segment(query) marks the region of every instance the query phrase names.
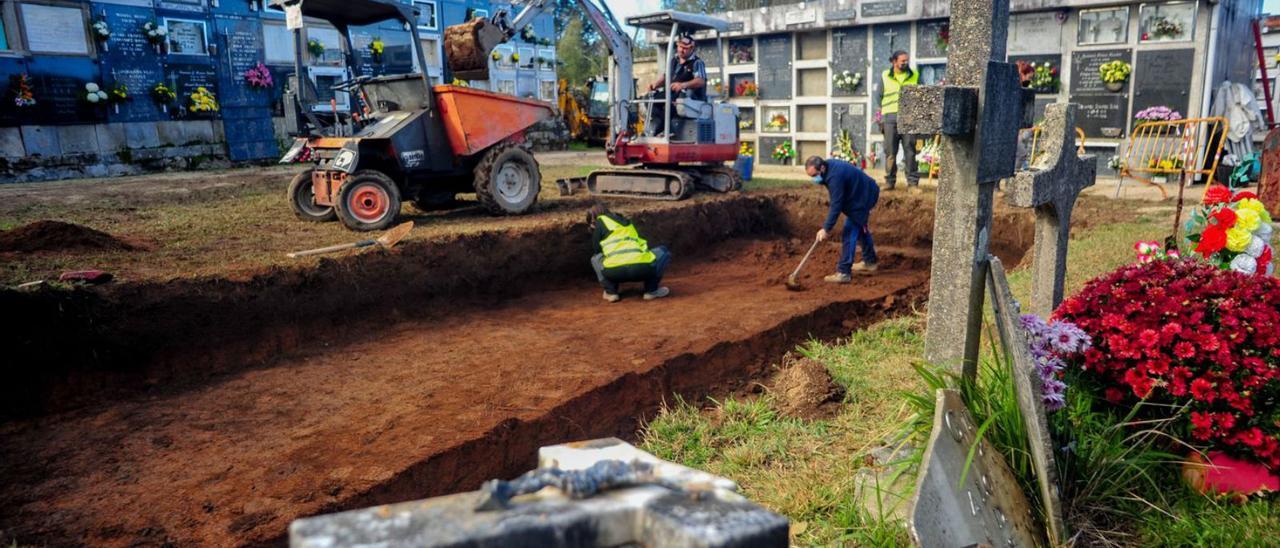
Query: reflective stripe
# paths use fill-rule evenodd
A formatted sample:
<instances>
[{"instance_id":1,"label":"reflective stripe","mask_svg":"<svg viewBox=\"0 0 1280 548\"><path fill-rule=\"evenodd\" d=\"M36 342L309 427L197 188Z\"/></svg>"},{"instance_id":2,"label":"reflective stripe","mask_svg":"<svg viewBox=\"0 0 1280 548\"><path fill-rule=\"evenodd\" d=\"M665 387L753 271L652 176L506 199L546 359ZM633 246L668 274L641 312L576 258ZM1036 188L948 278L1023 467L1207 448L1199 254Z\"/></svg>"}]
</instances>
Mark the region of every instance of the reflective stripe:
<instances>
[{"instance_id":1,"label":"reflective stripe","mask_svg":"<svg viewBox=\"0 0 1280 548\"><path fill-rule=\"evenodd\" d=\"M918 85L919 79L919 71L912 71L910 75L905 78L900 80L897 75L893 74L893 68L885 70L882 74L882 82L883 86L881 104L881 112L884 114L891 114L899 112L899 97L901 88L910 85Z\"/></svg>"},{"instance_id":2,"label":"reflective stripe","mask_svg":"<svg viewBox=\"0 0 1280 548\"><path fill-rule=\"evenodd\" d=\"M622 225L607 216L600 216L598 219L611 234L600 243L604 257L602 266L609 268L638 264L648 264L653 262L657 259L648 249L646 241L640 237L633 225Z\"/></svg>"}]
</instances>

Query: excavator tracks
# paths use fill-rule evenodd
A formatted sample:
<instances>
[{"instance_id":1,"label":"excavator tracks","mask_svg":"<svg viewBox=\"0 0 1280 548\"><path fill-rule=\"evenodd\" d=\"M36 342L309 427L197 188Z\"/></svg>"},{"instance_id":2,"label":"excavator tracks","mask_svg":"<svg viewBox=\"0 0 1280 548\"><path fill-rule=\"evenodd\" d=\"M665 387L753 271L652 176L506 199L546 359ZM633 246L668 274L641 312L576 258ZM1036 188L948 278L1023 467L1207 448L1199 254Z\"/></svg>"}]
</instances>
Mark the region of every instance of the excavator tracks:
<instances>
[{"instance_id":1,"label":"excavator tracks","mask_svg":"<svg viewBox=\"0 0 1280 548\"><path fill-rule=\"evenodd\" d=\"M736 170L725 166L683 166L679 169L653 169L649 168L609 169L594 171L585 178L563 179L556 181L562 195L572 195L576 190L585 188L590 194L599 196L637 198L674 201L688 198L698 188L723 193L740 190L744 182Z\"/></svg>"}]
</instances>

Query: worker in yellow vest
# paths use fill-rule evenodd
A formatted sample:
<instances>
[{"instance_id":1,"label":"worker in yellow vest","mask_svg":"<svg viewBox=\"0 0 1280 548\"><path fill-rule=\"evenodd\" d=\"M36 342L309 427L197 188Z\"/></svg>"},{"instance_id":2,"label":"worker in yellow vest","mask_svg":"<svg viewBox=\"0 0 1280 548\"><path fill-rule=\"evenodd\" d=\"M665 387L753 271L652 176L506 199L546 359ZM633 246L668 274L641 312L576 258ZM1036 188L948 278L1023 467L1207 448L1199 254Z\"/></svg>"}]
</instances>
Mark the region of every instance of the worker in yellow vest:
<instances>
[{"instance_id":1,"label":"worker in yellow vest","mask_svg":"<svg viewBox=\"0 0 1280 548\"><path fill-rule=\"evenodd\" d=\"M619 287L622 282L644 282L644 300L652 300L669 296L669 289L660 285L664 272L670 260L670 254L665 246L649 247L647 241L640 237L631 221L620 215L610 211L602 205L595 205L587 212L587 221L594 234L593 241L596 252L592 258L591 263L604 290L603 299L611 304L621 299Z\"/></svg>"},{"instance_id":2,"label":"worker in yellow vest","mask_svg":"<svg viewBox=\"0 0 1280 548\"><path fill-rule=\"evenodd\" d=\"M881 82L875 94L880 106L882 131L884 137L886 178L885 183L885 190L893 189L896 185L898 144L900 140L904 153L904 162L906 166L906 176L909 187L917 187L919 182L914 135L898 133L898 120L899 104L902 87L919 85L919 72L909 67L909 56L907 52L899 50L894 52L889 59L893 67L884 71L881 76Z\"/></svg>"}]
</instances>

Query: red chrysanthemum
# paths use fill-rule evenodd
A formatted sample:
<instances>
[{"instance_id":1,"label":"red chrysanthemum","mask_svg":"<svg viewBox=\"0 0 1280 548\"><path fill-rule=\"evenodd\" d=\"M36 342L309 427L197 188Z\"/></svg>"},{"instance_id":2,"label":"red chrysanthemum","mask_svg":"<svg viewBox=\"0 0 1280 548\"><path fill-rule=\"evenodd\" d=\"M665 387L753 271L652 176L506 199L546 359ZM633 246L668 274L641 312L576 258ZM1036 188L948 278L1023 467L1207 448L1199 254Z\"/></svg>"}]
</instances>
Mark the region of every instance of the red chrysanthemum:
<instances>
[{"instance_id":1,"label":"red chrysanthemum","mask_svg":"<svg viewBox=\"0 0 1280 548\"><path fill-rule=\"evenodd\" d=\"M1259 199L1258 195L1250 191L1242 191L1235 194L1231 199L1232 202L1238 202L1245 199Z\"/></svg>"},{"instance_id":2,"label":"red chrysanthemum","mask_svg":"<svg viewBox=\"0 0 1280 548\"><path fill-rule=\"evenodd\" d=\"M1213 386L1211 382L1202 378L1197 378L1190 385L1190 391L1192 395L1196 400L1203 401L1207 403L1212 403L1216 398L1216 394L1213 390Z\"/></svg>"},{"instance_id":3,"label":"red chrysanthemum","mask_svg":"<svg viewBox=\"0 0 1280 548\"><path fill-rule=\"evenodd\" d=\"M1238 217L1234 210L1228 207L1225 207L1218 210L1211 215L1211 217L1216 223L1219 228L1225 231L1234 227L1238 219Z\"/></svg>"},{"instance_id":4,"label":"red chrysanthemum","mask_svg":"<svg viewBox=\"0 0 1280 548\"><path fill-rule=\"evenodd\" d=\"M1227 187L1220 185L1213 185L1205 192L1203 204L1206 206L1210 206L1226 202L1232 199L1232 193Z\"/></svg>"}]
</instances>

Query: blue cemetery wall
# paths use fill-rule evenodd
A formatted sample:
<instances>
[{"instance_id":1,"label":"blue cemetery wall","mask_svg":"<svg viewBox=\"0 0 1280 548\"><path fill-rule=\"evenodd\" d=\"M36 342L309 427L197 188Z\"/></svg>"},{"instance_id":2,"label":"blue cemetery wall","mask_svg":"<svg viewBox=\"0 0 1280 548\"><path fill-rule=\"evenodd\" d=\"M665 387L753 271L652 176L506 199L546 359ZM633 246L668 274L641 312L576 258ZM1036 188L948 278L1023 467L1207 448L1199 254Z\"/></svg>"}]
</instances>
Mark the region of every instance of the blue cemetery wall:
<instances>
[{"instance_id":1,"label":"blue cemetery wall","mask_svg":"<svg viewBox=\"0 0 1280 548\"><path fill-rule=\"evenodd\" d=\"M0 57L0 127L125 124L125 134L157 131L133 126L187 120L222 120L228 155L235 160L273 158L279 153L272 118L283 115L281 100L284 86L293 71L293 65L278 58L268 61L265 55L264 23L283 24L283 12L265 8L263 0L106 0L81 3L87 8L86 28L98 20L106 21L112 35L105 43L92 38L90 55L57 55L31 54ZM411 33L396 21L350 29L357 74L379 75L414 72ZM438 23L436 30L419 29L427 37L438 39L445 27L464 22L468 16L510 7L508 3L485 0L436 0ZM130 99L121 103L90 105L82 100L85 83L93 82L108 91L120 84L127 88ZM15 107L11 77L27 74L37 105L30 107ZM201 86L214 93L221 108L217 113L192 112L189 96ZM267 65L275 84L269 89L252 88L243 75L261 62ZM143 24L152 21L163 24L168 20L170 36L163 46L151 43L144 34ZM555 40L552 17L546 14L535 22L532 30L538 39ZM175 103L163 106L152 99L151 90L161 82L178 93ZM553 77L526 70L521 73L522 91L531 91L530 78ZM375 56L368 46L377 38L386 45L382 56ZM193 141L206 141L208 132L193 136ZM155 143L128 143L132 146L150 146ZM443 50L437 50L436 57L443 58ZM532 46L537 50L555 46ZM21 52L22 44L11 44Z\"/></svg>"}]
</instances>

